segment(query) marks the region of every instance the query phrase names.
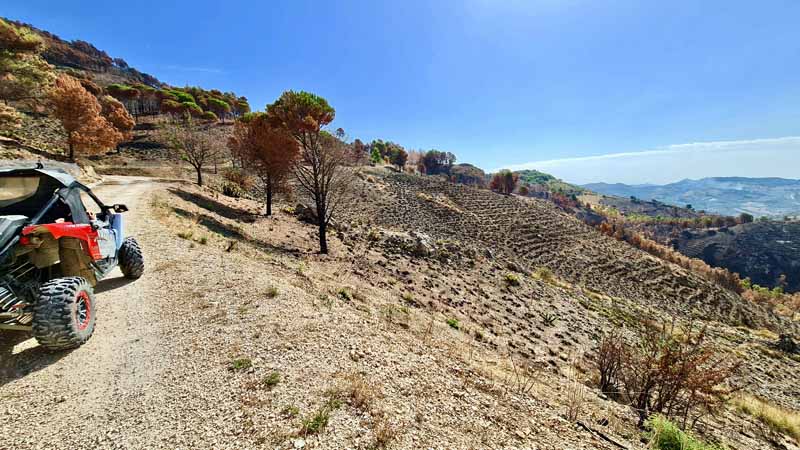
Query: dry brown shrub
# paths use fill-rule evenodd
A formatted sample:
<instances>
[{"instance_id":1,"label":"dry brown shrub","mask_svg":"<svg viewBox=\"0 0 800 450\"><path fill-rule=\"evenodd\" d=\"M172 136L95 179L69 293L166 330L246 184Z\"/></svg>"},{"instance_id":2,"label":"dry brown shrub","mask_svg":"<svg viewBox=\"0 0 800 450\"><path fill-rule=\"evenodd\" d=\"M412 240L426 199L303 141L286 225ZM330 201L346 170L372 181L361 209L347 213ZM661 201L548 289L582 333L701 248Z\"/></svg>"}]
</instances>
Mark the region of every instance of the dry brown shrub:
<instances>
[{"instance_id":1,"label":"dry brown shrub","mask_svg":"<svg viewBox=\"0 0 800 450\"><path fill-rule=\"evenodd\" d=\"M240 169L236 168L229 168L223 172L223 178L227 181L236 185L242 189L248 191L253 188L254 182L252 177L244 171Z\"/></svg>"},{"instance_id":2,"label":"dry brown shrub","mask_svg":"<svg viewBox=\"0 0 800 450\"><path fill-rule=\"evenodd\" d=\"M692 426L705 414L714 414L727 395L736 390L726 385L730 378L740 370L741 363L718 350L715 346L707 341L705 325L696 331L692 322L680 328L673 322L664 322L659 325L650 323L633 335L630 344L620 332L609 334L601 344L598 357L603 391L634 408L639 418L638 426L643 426L646 419L656 413L679 420L682 427Z\"/></svg>"},{"instance_id":3,"label":"dry brown shrub","mask_svg":"<svg viewBox=\"0 0 800 450\"><path fill-rule=\"evenodd\" d=\"M622 355L624 347L624 343L621 330L615 330L610 333L605 335L601 340L597 358L597 364L599 372L599 388L604 394L616 397L619 391L617 384L619 380L619 373L622 362Z\"/></svg>"}]
</instances>

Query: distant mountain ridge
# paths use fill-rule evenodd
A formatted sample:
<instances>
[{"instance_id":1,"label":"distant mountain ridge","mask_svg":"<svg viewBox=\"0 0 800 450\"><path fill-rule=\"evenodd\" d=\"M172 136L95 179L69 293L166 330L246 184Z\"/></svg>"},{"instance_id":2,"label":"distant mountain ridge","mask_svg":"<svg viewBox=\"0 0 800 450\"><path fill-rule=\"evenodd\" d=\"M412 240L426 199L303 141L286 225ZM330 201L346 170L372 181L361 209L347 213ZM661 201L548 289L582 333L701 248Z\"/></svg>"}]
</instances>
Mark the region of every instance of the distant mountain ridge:
<instances>
[{"instance_id":1,"label":"distant mountain ridge","mask_svg":"<svg viewBox=\"0 0 800 450\"><path fill-rule=\"evenodd\" d=\"M592 183L582 187L601 194L625 197L635 197L645 200L655 199L662 202L683 206L689 204L696 210L702 210L725 215L737 215L744 212L758 217L763 216L779 217L800 215L800 180L779 178L713 177L694 180L686 179L666 185L630 185L619 183Z\"/></svg>"}]
</instances>

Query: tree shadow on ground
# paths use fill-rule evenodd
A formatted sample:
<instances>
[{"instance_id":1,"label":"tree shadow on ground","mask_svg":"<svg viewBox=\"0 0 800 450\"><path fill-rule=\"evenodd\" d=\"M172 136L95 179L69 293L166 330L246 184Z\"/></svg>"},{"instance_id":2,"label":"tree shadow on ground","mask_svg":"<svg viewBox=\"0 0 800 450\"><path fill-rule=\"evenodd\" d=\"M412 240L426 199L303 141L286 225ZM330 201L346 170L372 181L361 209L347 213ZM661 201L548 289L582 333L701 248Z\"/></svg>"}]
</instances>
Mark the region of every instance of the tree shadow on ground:
<instances>
[{"instance_id":1,"label":"tree shadow on ground","mask_svg":"<svg viewBox=\"0 0 800 450\"><path fill-rule=\"evenodd\" d=\"M0 387L6 384L48 367L69 354L71 350L52 352L38 345L33 346L15 354L13 352L15 346L32 338L30 332L16 331L0 333Z\"/></svg>"},{"instance_id":2,"label":"tree shadow on ground","mask_svg":"<svg viewBox=\"0 0 800 450\"><path fill-rule=\"evenodd\" d=\"M231 207L215 200L177 188L171 188L167 190L184 200L192 203L202 208L220 215L228 219L240 221L247 223L252 223L256 221L257 216L250 212L244 209Z\"/></svg>"},{"instance_id":3,"label":"tree shadow on ground","mask_svg":"<svg viewBox=\"0 0 800 450\"><path fill-rule=\"evenodd\" d=\"M206 214L196 214L181 208L175 207L170 207L176 214L182 217L196 221L197 224L203 226L211 232L231 240L246 243L266 252L297 256L303 253L302 250L292 247L275 245L266 241L249 236L242 232L238 227L224 223Z\"/></svg>"}]
</instances>

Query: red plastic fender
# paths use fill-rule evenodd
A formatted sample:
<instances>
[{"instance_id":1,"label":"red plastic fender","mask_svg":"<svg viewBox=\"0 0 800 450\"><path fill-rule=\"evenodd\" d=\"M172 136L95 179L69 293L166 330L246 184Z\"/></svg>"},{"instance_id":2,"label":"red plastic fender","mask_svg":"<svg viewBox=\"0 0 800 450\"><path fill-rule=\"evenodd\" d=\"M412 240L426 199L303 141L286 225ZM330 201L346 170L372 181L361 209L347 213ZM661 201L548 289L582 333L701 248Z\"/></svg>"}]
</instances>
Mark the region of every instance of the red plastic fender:
<instances>
[{"instance_id":1,"label":"red plastic fender","mask_svg":"<svg viewBox=\"0 0 800 450\"><path fill-rule=\"evenodd\" d=\"M23 239L28 235L41 232L42 227L56 239L63 237L71 237L86 242L86 250L93 260L103 259L97 242L98 232L94 230L90 224L74 224L70 222L32 225L25 227L22 231Z\"/></svg>"}]
</instances>

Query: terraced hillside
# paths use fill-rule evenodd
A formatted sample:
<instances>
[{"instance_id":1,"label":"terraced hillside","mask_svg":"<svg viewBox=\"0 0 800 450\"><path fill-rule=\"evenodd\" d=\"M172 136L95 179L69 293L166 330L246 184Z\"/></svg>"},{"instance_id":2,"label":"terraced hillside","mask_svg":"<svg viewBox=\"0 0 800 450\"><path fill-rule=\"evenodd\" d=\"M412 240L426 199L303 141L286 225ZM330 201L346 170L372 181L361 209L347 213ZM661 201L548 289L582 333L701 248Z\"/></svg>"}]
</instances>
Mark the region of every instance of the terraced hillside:
<instances>
[{"instance_id":1,"label":"terraced hillside","mask_svg":"<svg viewBox=\"0 0 800 450\"><path fill-rule=\"evenodd\" d=\"M612 296L631 300L648 308L655 308L688 317L693 314L728 324L779 329L780 320L763 308L743 300L736 294L724 290L676 266L665 263L627 245L606 237L544 201L496 194L489 191L445 182L434 177L421 177L393 174L385 176L378 175L373 184L368 183L348 214L351 219L359 217L385 228L426 233L437 239L455 239L478 246L486 253L529 272L540 266L548 267L559 277L573 284Z\"/></svg>"},{"instance_id":2,"label":"terraced hillside","mask_svg":"<svg viewBox=\"0 0 800 450\"><path fill-rule=\"evenodd\" d=\"M724 267L745 277L762 286L775 287L779 285L781 275L786 276L784 288L787 292L800 292L800 222L755 222L717 230L686 230L669 243L685 255L704 260L707 264L717 267Z\"/></svg>"}]
</instances>

